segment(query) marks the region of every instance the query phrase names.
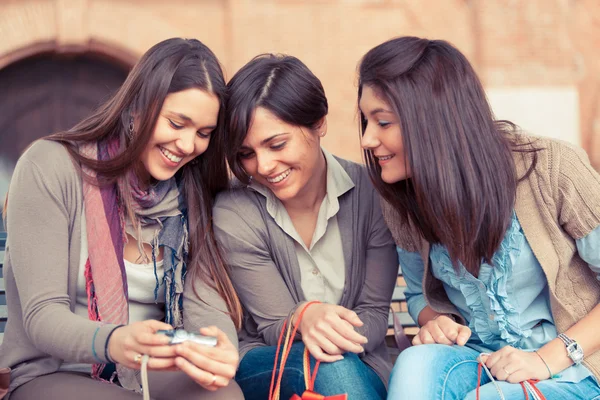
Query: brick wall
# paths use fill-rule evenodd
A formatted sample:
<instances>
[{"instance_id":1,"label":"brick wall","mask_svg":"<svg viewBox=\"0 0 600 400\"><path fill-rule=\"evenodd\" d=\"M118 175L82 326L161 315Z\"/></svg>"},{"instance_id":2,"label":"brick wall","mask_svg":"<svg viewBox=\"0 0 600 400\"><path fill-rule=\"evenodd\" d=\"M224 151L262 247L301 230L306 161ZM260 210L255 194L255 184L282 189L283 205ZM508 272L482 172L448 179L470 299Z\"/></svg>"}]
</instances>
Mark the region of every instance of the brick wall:
<instances>
[{"instance_id":1,"label":"brick wall","mask_svg":"<svg viewBox=\"0 0 600 400\"><path fill-rule=\"evenodd\" d=\"M258 0L173 0L166 2L155 0L0 0L0 68L23 57L42 51L80 52L85 51L101 52L129 64L156 42L172 36L196 37L213 49L223 63L229 76L256 54L263 52L287 52L300 58L322 79L330 102L329 131L323 145L340 156L356 160L361 159L356 128L356 66L361 56L370 48L393 36L415 35L449 40L462 50L472 62L490 92L500 89L519 99L525 89L534 96L521 113L538 120L548 120L537 129L544 131L546 127L561 126L561 137L581 144L588 152L596 168L600 168L600 18L600 3L596 0ZM555 93L550 115L537 105L535 92L541 101L550 93Z\"/></svg>"}]
</instances>

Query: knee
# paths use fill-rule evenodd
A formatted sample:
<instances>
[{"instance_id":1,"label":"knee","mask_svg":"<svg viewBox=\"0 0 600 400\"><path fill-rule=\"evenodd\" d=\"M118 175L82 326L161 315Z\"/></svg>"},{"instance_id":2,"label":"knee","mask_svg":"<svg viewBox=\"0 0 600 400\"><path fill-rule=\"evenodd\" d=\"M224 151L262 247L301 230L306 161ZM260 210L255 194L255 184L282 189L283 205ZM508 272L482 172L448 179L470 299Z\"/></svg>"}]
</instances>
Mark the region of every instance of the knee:
<instances>
[{"instance_id":1,"label":"knee","mask_svg":"<svg viewBox=\"0 0 600 400\"><path fill-rule=\"evenodd\" d=\"M446 349L440 345L422 345L418 346L412 346L402 351L398 357L394 366L394 371L401 371L405 374L420 374L423 368L431 368L436 359L440 358L441 353Z\"/></svg>"},{"instance_id":2,"label":"knee","mask_svg":"<svg viewBox=\"0 0 600 400\"><path fill-rule=\"evenodd\" d=\"M355 353L345 353L343 359L332 363L321 363L317 377L317 379L323 378L325 380L336 379L336 377L345 376L352 376L359 368L363 362Z\"/></svg>"}]
</instances>

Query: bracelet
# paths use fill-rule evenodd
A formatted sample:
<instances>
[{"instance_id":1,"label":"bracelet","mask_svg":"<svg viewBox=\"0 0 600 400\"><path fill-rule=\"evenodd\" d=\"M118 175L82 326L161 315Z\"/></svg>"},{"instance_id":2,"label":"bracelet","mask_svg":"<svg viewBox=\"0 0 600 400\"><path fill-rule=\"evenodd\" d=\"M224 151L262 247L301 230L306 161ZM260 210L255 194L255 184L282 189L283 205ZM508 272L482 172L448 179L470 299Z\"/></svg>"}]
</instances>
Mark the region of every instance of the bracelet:
<instances>
[{"instance_id":1,"label":"bracelet","mask_svg":"<svg viewBox=\"0 0 600 400\"><path fill-rule=\"evenodd\" d=\"M111 331L107 337L104 348L105 359L112 363L115 363L115 361L110 358L108 352L108 344L111 337L114 332L119 328L125 326L123 325L118 325L113 329Z\"/></svg>"},{"instance_id":2,"label":"bracelet","mask_svg":"<svg viewBox=\"0 0 600 400\"><path fill-rule=\"evenodd\" d=\"M93 335L92 342L92 354L93 356L98 362L103 363L103 360L99 358L96 352L95 346L95 342L97 334L100 329L102 325L98 325Z\"/></svg>"},{"instance_id":3,"label":"bracelet","mask_svg":"<svg viewBox=\"0 0 600 400\"><path fill-rule=\"evenodd\" d=\"M534 353L538 355L538 356L542 361L546 367L548 372L549 372L549 379L551 379L555 377L552 373L552 372L549 366L545 360L543 358L538 352L539 351L535 350Z\"/></svg>"}]
</instances>

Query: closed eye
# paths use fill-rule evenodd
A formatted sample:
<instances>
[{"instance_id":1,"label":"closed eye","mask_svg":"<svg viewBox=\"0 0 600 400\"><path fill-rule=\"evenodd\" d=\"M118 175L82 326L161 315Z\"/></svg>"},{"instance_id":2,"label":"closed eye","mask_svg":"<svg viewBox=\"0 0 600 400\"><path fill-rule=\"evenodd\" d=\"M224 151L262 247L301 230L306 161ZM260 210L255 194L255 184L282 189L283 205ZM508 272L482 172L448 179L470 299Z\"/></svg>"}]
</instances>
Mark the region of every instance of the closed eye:
<instances>
[{"instance_id":1,"label":"closed eye","mask_svg":"<svg viewBox=\"0 0 600 400\"><path fill-rule=\"evenodd\" d=\"M379 122L378 120L378 125L383 128L387 127L387 126L391 125L391 122L387 121L380 120Z\"/></svg>"},{"instance_id":2,"label":"closed eye","mask_svg":"<svg viewBox=\"0 0 600 400\"><path fill-rule=\"evenodd\" d=\"M179 125L174 122L170 119L168 119L168 120L170 124L174 129L179 130L183 128L184 127L183 125Z\"/></svg>"},{"instance_id":3,"label":"closed eye","mask_svg":"<svg viewBox=\"0 0 600 400\"><path fill-rule=\"evenodd\" d=\"M238 153L238 157L241 159L249 159L253 157L255 153L251 151L247 151L249 152L242 152Z\"/></svg>"},{"instance_id":4,"label":"closed eye","mask_svg":"<svg viewBox=\"0 0 600 400\"><path fill-rule=\"evenodd\" d=\"M272 150L280 150L284 148L288 142L284 141L283 142L275 144L270 146Z\"/></svg>"},{"instance_id":5,"label":"closed eye","mask_svg":"<svg viewBox=\"0 0 600 400\"><path fill-rule=\"evenodd\" d=\"M207 133L200 131L197 132L197 133L199 137L204 138L202 139L207 139L211 137L213 131Z\"/></svg>"}]
</instances>

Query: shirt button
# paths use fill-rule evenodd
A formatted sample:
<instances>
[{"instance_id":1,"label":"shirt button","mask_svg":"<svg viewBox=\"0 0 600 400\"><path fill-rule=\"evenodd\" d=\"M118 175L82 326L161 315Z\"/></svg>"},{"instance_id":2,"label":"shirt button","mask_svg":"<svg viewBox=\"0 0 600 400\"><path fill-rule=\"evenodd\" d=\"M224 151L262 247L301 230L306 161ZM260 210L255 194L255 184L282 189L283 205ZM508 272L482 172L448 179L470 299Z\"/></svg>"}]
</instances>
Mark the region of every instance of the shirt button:
<instances>
[{"instance_id":1,"label":"shirt button","mask_svg":"<svg viewBox=\"0 0 600 400\"><path fill-rule=\"evenodd\" d=\"M315 267L312 271L313 276L314 275L318 275L319 274L319 270L316 268Z\"/></svg>"}]
</instances>

